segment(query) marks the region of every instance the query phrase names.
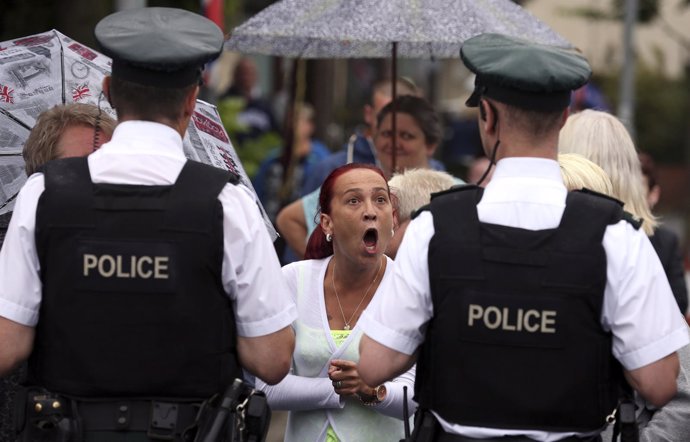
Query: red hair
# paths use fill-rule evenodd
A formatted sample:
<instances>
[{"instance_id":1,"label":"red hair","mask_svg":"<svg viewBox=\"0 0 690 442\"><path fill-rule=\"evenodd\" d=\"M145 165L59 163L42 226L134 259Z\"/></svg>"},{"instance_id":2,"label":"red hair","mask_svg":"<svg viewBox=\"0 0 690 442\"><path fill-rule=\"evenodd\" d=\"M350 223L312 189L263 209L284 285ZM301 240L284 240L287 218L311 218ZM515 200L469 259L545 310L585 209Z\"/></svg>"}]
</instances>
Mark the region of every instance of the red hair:
<instances>
[{"instance_id":1,"label":"red hair","mask_svg":"<svg viewBox=\"0 0 690 442\"><path fill-rule=\"evenodd\" d=\"M357 163L351 163L339 167L335 169L327 176L322 185L319 196L319 208L317 216L322 213L330 215L335 183L338 178L351 170L362 169L372 170L381 176L385 183L390 198L390 190L385 175L381 169L371 164ZM321 259L334 254L332 242L326 241L326 237L319 221L316 228L309 237L305 253L305 259Z\"/></svg>"}]
</instances>

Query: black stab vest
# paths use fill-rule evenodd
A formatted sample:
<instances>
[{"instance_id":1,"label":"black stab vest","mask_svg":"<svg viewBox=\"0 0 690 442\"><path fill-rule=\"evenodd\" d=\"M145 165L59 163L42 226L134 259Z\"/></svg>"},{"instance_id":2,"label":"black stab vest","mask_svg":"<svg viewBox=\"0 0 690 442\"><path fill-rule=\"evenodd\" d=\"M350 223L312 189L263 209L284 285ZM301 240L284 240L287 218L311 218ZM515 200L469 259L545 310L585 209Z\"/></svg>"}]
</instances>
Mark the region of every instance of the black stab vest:
<instances>
[{"instance_id":1,"label":"black stab vest","mask_svg":"<svg viewBox=\"0 0 690 442\"><path fill-rule=\"evenodd\" d=\"M418 360L415 393L421 408L434 410L447 421L469 426L550 431L596 431L605 425L605 418L615 409L622 378L621 367L611 354L612 337L600 324L607 265L602 240L606 227L621 220L622 206L611 199L579 192L569 192L560 225L555 229L533 231L479 222L476 206L484 191L473 185L434 196L430 204L435 232L429 244L428 260L434 315L428 327Z\"/></svg>"},{"instance_id":2,"label":"black stab vest","mask_svg":"<svg viewBox=\"0 0 690 442\"><path fill-rule=\"evenodd\" d=\"M49 163L45 169L45 190L39 199L36 218L36 241L40 264L43 293L34 347L29 363L30 380L53 391L73 396L106 397L206 398L220 391L241 373L236 350L236 332L232 305L224 290L221 277L223 254L223 210L218 196L227 182L238 183L237 175L188 160L174 185L156 186L93 184L85 158L70 158Z\"/></svg>"}]
</instances>

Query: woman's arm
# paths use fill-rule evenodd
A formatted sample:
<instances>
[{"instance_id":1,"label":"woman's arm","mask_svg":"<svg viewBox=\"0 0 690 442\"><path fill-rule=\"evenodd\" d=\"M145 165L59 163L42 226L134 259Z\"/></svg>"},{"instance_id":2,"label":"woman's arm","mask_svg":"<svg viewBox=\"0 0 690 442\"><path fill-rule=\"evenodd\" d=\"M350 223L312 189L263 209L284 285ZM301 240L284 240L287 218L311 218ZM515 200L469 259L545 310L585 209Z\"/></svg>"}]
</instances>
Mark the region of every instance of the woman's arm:
<instances>
[{"instance_id":1,"label":"woman's arm","mask_svg":"<svg viewBox=\"0 0 690 442\"><path fill-rule=\"evenodd\" d=\"M339 395L335 393L333 386L329 378L318 378L306 377L289 374L279 383L271 387L257 378L257 388L265 392L267 396L269 404L273 410L288 410L293 411L332 408L341 408L345 405L341 401Z\"/></svg>"},{"instance_id":2,"label":"woman's arm","mask_svg":"<svg viewBox=\"0 0 690 442\"><path fill-rule=\"evenodd\" d=\"M382 384L385 388L385 397L378 403L376 389L362 381L359 376L357 363L351 361L334 359L329 370L329 378L334 385L341 383L334 391L340 395L355 397L365 404L383 415L403 419L404 388L407 387L408 412L411 416L415 412L417 405L412 400L416 369L414 365L407 371L392 380Z\"/></svg>"},{"instance_id":3,"label":"woman's arm","mask_svg":"<svg viewBox=\"0 0 690 442\"><path fill-rule=\"evenodd\" d=\"M403 389L407 386L407 399L409 416L413 415L417 408L417 403L412 400L414 393L414 387L416 371L416 365L413 365L409 370L397 377L383 384L386 388L386 396L382 402L373 406L376 411L384 415L400 419L404 419L403 412Z\"/></svg>"}]
</instances>

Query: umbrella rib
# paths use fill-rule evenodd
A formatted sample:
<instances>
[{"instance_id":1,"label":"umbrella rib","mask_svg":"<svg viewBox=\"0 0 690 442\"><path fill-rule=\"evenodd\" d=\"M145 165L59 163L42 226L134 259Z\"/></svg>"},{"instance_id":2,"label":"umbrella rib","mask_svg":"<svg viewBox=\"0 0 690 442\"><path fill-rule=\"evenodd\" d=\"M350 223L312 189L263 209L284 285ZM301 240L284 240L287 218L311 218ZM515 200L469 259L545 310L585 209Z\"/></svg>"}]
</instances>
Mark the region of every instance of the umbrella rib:
<instances>
[{"instance_id":1,"label":"umbrella rib","mask_svg":"<svg viewBox=\"0 0 690 442\"><path fill-rule=\"evenodd\" d=\"M62 105L66 104L65 85L65 78L64 53L64 49L62 41L59 36L55 30L53 30L53 33L57 39L59 43L60 47L60 62L62 86Z\"/></svg>"},{"instance_id":2,"label":"umbrella rib","mask_svg":"<svg viewBox=\"0 0 690 442\"><path fill-rule=\"evenodd\" d=\"M26 129L30 131L31 127L27 124L22 121L8 111L2 108L0 108L0 113L1 113L16 123L20 125Z\"/></svg>"},{"instance_id":3,"label":"umbrella rib","mask_svg":"<svg viewBox=\"0 0 690 442\"><path fill-rule=\"evenodd\" d=\"M15 194L10 197L1 205L0 204L0 209L4 208L6 206L11 202L17 197L19 192L16 192Z\"/></svg>"}]
</instances>

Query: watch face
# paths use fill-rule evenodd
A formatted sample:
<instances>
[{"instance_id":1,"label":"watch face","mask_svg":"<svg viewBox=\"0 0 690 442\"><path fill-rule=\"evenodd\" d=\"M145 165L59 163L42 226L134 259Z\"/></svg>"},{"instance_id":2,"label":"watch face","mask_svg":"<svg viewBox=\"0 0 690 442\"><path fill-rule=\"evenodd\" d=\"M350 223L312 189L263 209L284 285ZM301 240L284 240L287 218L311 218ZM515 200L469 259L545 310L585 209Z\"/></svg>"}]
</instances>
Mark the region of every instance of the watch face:
<instances>
[{"instance_id":1,"label":"watch face","mask_svg":"<svg viewBox=\"0 0 690 442\"><path fill-rule=\"evenodd\" d=\"M386 393L386 388L384 384L377 386L375 390L377 401L381 402L385 399Z\"/></svg>"},{"instance_id":2,"label":"watch face","mask_svg":"<svg viewBox=\"0 0 690 442\"><path fill-rule=\"evenodd\" d=\"M79 79L82 79L87 77L89 73L89 67L82 63L77 61L73 63L71 67L71 71L74 76Z\"/></svg>"}]
</instances>

